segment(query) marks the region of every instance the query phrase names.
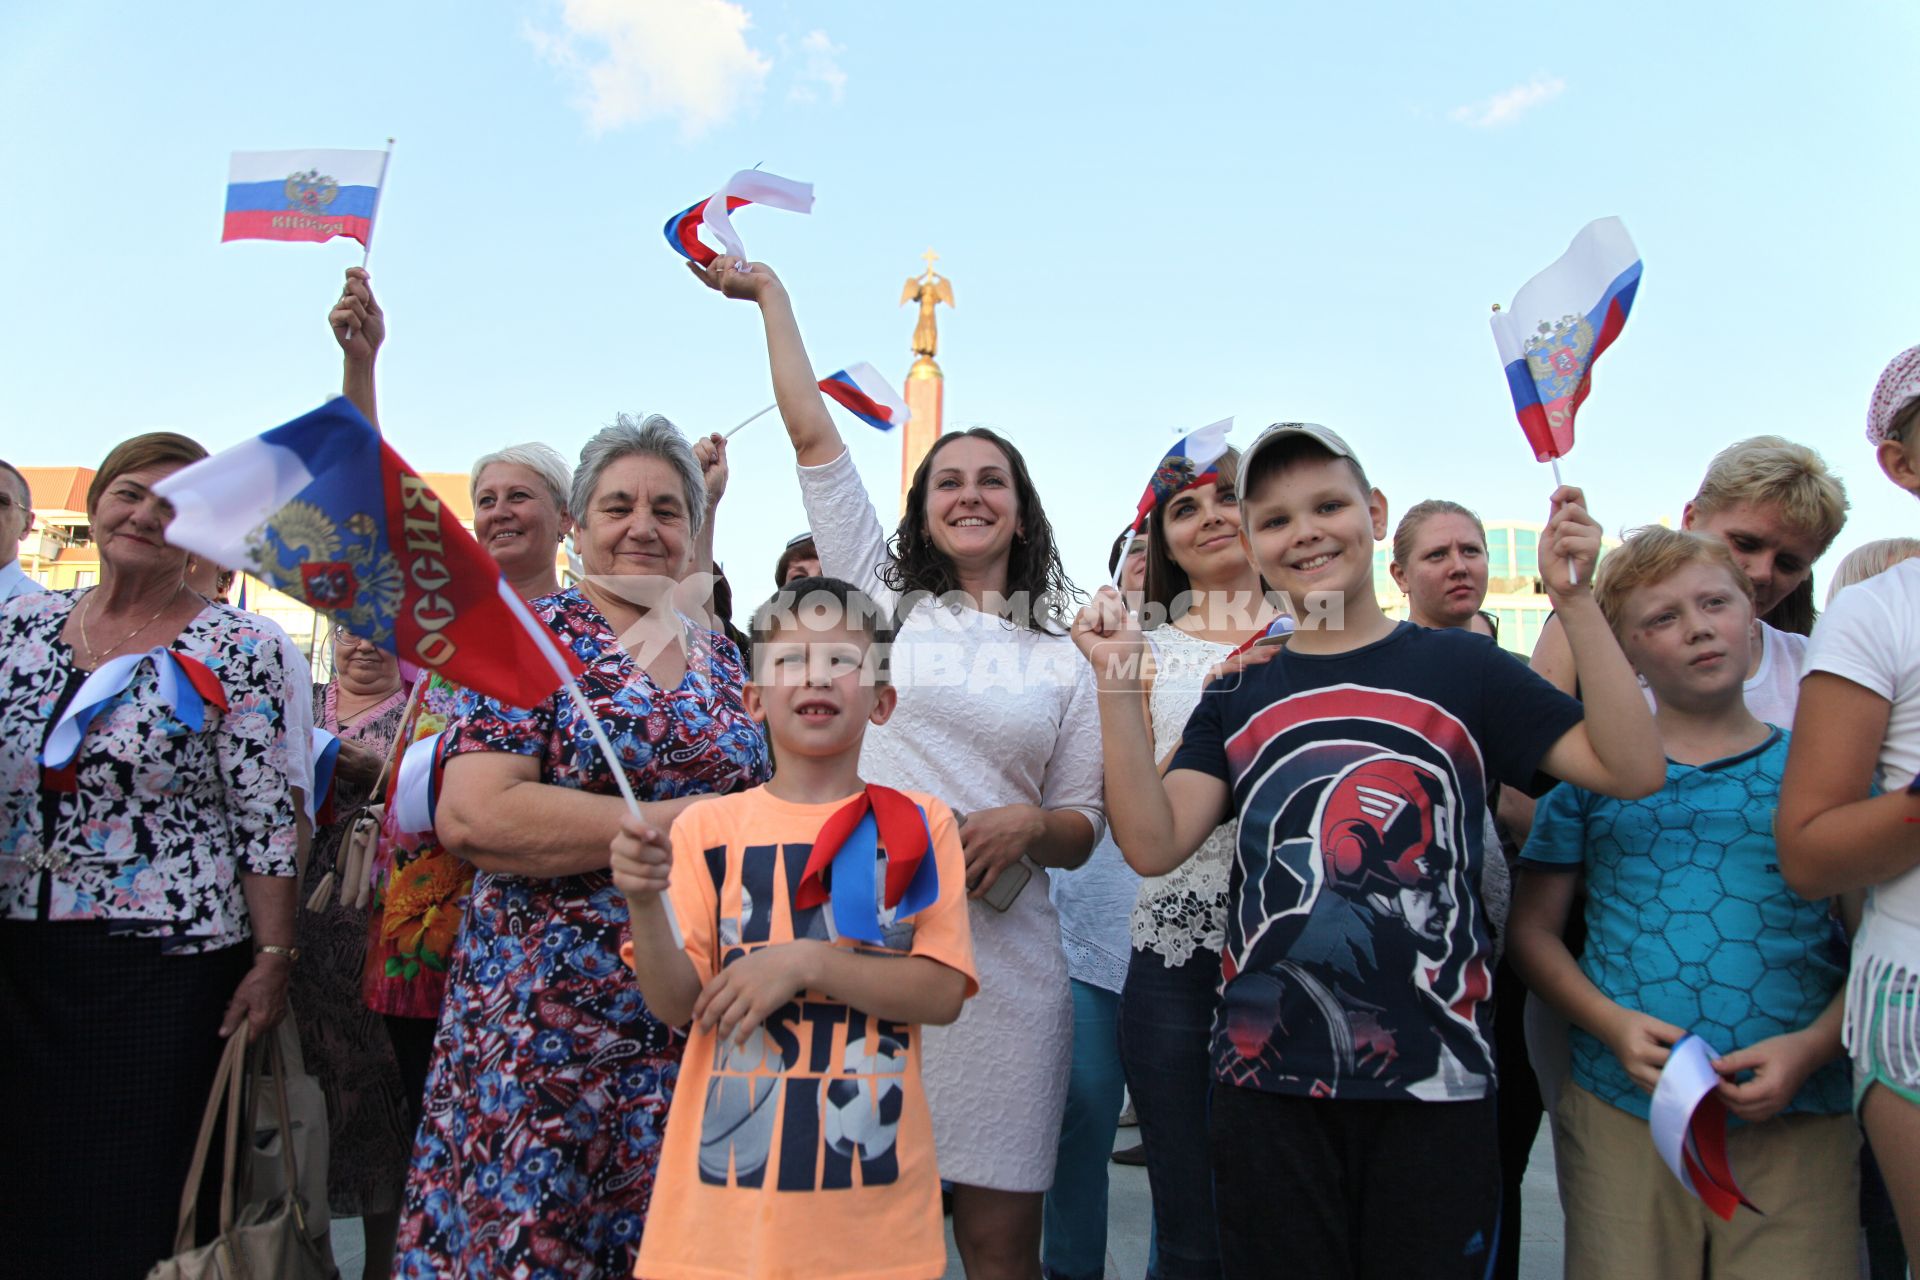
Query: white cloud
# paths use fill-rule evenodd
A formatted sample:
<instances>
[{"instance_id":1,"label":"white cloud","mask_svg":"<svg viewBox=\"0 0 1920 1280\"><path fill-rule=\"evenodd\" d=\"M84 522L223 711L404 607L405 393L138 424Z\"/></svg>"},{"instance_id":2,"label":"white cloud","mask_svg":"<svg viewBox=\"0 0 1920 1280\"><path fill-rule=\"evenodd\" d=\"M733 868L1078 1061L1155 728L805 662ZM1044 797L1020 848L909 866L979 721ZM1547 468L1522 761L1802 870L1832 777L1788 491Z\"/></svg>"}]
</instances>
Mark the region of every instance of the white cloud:
<instances>
[{"instance_id":1,"label":"white cloud","mask_svg":"<svg viewBox=\"0 0 1920 1280\"><path fill-rule=\"evenodd\" d=\"M831 102L842 101L847 78L845 71L839 66L838 57L845 51L843 47L834 44L823 30L815 29L802 39L799 45L805 60L788 94L789 102L811 104L819 101L823 93Z\"/></svg>"},{"instance_id":2,"label":"white cloud","mask_svg":"<svg viewBox=\"0 0 1920 1280\"><path fill-rule=\"evenodd\" d=\"M1482 101L1457 107L1449 113L1449 118L1457 123L1479 128L1491 128L1512 124L1536 107L1559 96L1567 88L1564 79L1557 76L1537 75L1529 81L1501 91Z\"/></svg>"},{"instance_id":3,"label":"white cloud","mask_svg":"<svg viewBox=\"0 0 1920 1280\"><path fill-rule=\"evenodd\" d=\"M529 29L525 35L537 50L578 85L577 104L595 131L604 131L665 118L677 121L684 136L693 137L724 121L759 94L773 62L746 41L751 18L744 8L727 0L563 0L560 30Z\"/></svg>"}]
</instances>

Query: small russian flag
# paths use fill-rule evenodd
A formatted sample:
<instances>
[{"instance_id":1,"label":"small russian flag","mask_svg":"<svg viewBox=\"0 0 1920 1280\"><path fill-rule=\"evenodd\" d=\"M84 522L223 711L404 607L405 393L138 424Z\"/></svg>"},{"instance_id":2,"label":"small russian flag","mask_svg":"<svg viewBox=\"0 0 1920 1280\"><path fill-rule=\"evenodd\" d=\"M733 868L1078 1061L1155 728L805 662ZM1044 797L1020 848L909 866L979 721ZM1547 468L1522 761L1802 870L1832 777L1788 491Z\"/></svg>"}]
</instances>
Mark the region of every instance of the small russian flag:
<instances>
[{"instance_id":1,"label":"small russian flag","mask_svg":"<svg viewBox=\"0 0 1920 1280\"><path fill-rule=\"evenodd\" d=\"M1591 366L1619 335L1630 311L1643 270L1639 254L1620 219L1608 216L1583 227L1562 256L1520 288L1507 312L1496 309L1490 320L1519 422L1539 462L1546 462L1566 455L1573 446L1575 414L1589 393Z\"/></svg>"},{"instance_id":2,"label":"small russian flag","mask_svg":"<svg viewBox=\"0 0 1920 1280\"><path fill-rule=\"evenodd\" d=\"M257 239L284 241L322 242L340 235L366 245L370 239L388 152L368 150L298 150L300 151L232 152L222 240Z\"/></svg>"},{"instance_id":3,"label":"small russian flag","mask_svg":"<svg viewBox=\"0 0 1920 1280\"><path fill-rule=\"evenodd\" d=\"M1150 515L1158 502L1178 492L1218 479L1217 463L1227 450L1226 437L1234 422L1230 417L1199 429L1182 438L1159 462L1139 503L1133 528L1136 532Z\"/></svg>"},{"instance_id":4,"label":"small russian flag","mask_svg":"<svg viewBox=\"0 0 1920 1280\"><path fill-rule=\"evenodd\" d=\"M820 390L863 421L883 432L909 421L911 414L906 404L878 372L868 363L860 362L834 373L819 382Z\"/></svg>"},{"instance_id":5,"label":"small russian flag","mask_svg":"<svg viewBox=\"0 0 1920 1280\"><path fill-rule=\"evenodd\" d=\"M813 186L756 170L736 172L718 192L669 218L663 231L672 249L701 267L709 265L719 254L699 238L700 228L706 227L729 255L746 260L745 248L728 217L733 211L750 203L804 214L812 212Z\"/></svg>"}]
</instances>

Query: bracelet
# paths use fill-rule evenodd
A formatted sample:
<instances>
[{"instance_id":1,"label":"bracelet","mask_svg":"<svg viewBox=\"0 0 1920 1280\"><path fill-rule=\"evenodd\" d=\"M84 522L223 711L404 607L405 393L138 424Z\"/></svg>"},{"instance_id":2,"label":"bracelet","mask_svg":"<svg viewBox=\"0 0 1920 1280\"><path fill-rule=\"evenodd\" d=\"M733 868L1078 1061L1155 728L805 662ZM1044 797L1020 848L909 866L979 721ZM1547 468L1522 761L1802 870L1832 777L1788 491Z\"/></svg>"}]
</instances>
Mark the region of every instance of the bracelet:
<instances>
[{"instance_id":1,"label":"bracelet","mask_svg":"<svg viewBox=\"0 0 1920 1280\"><path fill-rule=\"evenodd\" d=\"M284 958L291 964L298 960L300 953L299 948L277 945L262 945L257 948L257 954L266 955L276 955Z\"/></svg>"}]
</instances>

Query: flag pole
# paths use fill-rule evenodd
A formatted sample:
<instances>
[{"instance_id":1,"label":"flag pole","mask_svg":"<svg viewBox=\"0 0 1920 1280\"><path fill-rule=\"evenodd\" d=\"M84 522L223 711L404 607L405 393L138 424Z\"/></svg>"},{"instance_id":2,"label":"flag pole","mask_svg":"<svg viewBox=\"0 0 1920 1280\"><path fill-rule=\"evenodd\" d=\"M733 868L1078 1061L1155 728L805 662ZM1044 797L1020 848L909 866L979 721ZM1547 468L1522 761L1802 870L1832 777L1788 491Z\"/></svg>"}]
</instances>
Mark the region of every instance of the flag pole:
<instances>
[{"instance_id":1,"label":"flag pole","mask_svg":"<svg viewBox=\"0 0 1920 1280\"><path fill-rule=\"evenodd\" d=\"M584 720L599 750L613 777L630 814L638 819L642 816L637 799L620 759L603 726L575 679L569 674L564 685L576 709ZM660 897L673 944L677 950L684 946L684 937L670 898L663 893Z\"/></svg>"},{"instance_id":2,"label":"flag pole","mask_svg":"<svg viewBox=\"0 0 1920 1280\"><path fill-rule=\"evenodd\" d=\"M741 430L754 421L777 408L777 402L767 406L741 422L724 434L722 439L730 439Z\"/></svg>"},{"instance_id":3,"label":"flag pole","mask_svg":"<svg viewBox=\"0 0 1920 1280\"><path fill-rule=\"evenodd\" d=\"M1118 589L1125 571L1127 559L1138 532L1139 522L1137 521L1130 528L1124 543L1111 580L1111 585Z\"/></svg>"},{"instance_id":4,"label":"flag pole","mask_svg":"<svg viewBox=\"0 0 1920 1280\"><path fill-rule=\"evenodd\" d=\"M575 677L554 645L551 634L506 583L503 577L498 585L498 593L518 619L554 672L559 675L572 703L585 722L630 814L636 818L642 818L639 803L617 753L603 725L579 686ZM684 937L670 898L662 895L660 901L664 909L672 941L677 949L684 945Z\"/></svg>"},{"instance_id":5,"label":"flag pole","mask_svg":"<svg viewBox=\"0 0 1920 1280\"><path fill-rule=\"evenodd\" d=\"M383 158L375 190L372 209L369 216L367 238L363 245L362 269L366 272L370 259L372 242L376 226L379 207L384 190L384 183L395 139L389 136ZM350 323L346 331L346 338L350 341L354 333Z\"/></svg>"},{"instance_id":6,"label":"flag pole","mask_svg":"<svg viewBox=\"0 0 1920 1280\"><path fill-rule=\"evenodd\" d=\"M1557 457L1549 459L1556 488L1565 487L1562 479ZM1578 584L1577 568L1571 556L1568 556L1568 564L1570 581L1574 586Z\"/></svg>"},{"instance_id":7,"label":"flag pole","mask_svg":"<svg viewBox=\"0 0 1920 1280\"><path fill-rule=\"evenodd\" d=\"M383 158L378 183L375 190L373 205L369 218L367 242L363 245L363 271L367 268L371 252L371 245L377 223L377 219L380 203L384 190L384 183L395 139L389 136Z\"/></svg>"}]
</instances>

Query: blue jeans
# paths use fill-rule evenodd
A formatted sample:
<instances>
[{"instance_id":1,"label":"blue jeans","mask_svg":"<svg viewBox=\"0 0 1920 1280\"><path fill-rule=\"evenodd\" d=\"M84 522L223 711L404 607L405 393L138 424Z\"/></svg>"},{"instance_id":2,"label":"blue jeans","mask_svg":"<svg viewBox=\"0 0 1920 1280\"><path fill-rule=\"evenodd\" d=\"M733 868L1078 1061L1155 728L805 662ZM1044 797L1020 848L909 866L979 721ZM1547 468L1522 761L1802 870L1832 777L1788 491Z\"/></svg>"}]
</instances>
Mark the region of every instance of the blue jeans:
<instances>
[{"instance_id":1,"label":"blue jeans","mask_svg":"<svg viewBox=\"0 0 1920 1280\"><path fill-rule=\"evenodd\" d=\"M1075 979L1071 981L1074 1019L1071 1068L1053 1185L1044 1200L1042 1262L1048 1276L1066 1280L1104 1277L1107 1251L1108 1167L1125 1089L1117 1042L1117 1013L1120 995Z\"/></svg>"},{"instance_id":2,"label":"blue jeans","mask_svg":"<svg viewBox=\"0 0 1920 1280\"><path fill-rule=\"evenodd\" d=\"M1219 1280L1221 1270L1208 1139L1208 1120L1212 1070L1209 1050L1220 972L1220 957L1201 948L1183 965L1170 968L1156 952L1134 949L1120 1003L1120 1052L1145 1148L1154 1220L1153 1280Z\"/></svg>"}]
</instances>

